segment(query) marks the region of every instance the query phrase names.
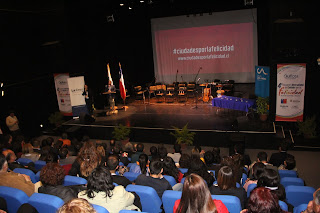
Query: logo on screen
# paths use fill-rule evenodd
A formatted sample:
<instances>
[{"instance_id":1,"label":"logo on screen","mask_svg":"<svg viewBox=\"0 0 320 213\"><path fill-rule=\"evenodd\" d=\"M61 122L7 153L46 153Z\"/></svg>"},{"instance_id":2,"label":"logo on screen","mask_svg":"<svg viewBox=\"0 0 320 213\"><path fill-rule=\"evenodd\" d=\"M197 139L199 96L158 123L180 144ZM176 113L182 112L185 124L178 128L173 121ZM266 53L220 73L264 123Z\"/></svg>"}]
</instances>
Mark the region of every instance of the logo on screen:
<instances>
[{"instance_id":1,"label":"logo on screen","mask_svg":"<svg viewBox=\"0 0 320 213\"><path fill-rule=\"evenodd\" d=\"M281 99L281 104L287 104L287 99Z\"/></svg>"}]
</instances>

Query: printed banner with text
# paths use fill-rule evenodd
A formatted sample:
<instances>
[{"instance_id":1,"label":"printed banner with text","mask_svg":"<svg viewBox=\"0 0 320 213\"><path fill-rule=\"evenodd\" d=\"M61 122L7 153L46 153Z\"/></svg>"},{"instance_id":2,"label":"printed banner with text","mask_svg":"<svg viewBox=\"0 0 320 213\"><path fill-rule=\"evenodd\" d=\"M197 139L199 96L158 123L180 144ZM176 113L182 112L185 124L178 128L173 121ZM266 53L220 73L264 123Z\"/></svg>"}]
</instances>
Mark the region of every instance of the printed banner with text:
<instances>
[{"instance_id":1,"label":"printed banner with text","mask_svg":"<svg viewBox=\"0 0 320 213\"><path fill-rule=\"evenodd\" d=\"M276 121L289 121L294 122L299 121L303 121L304 100L305 88L306 64L277 64L277 84L276 107Z\"/></svg>"},{"instance_id":2,"label":"printed banner with text","mask_svg":"<svg viewBox=\"0 0 320 213\"><path fill-rule=\"evenodd\" d=\"M255 69L255 95L261 97L265 97L263 98L269 97L269 93L270 75L270 69L269 67L261 66L256 66Z\"/></svg>"},{"instance_id":3,"label":"printed banner with text","mask_svg":"<svg viewBox=\"0 0 320 213\"><path fill-rule=\"evenodd\" d=\"M70 100L70 96L68 84L69 73L56 73L58 74L54 74L54 79L56 91L57 99L60 112L65 116L72 116L72 109Z\"/></svg>"},{"instance_id":4,"label":"printed banner with text","mask_svg":"<svg viewBox=\"0 0 320 213\"><path fill-rule=\"evenodd\" d=\"M68 79L69 90L70 92L70 97L72 108L73 116L80 116L80 115L82 112L86 114L87 114L87 109L85 101L85 97L82 95L84 90L84 84L85 84L84 80L84 76L81 76L77 77L73 77Z\"/></svg>"}]
</instances>

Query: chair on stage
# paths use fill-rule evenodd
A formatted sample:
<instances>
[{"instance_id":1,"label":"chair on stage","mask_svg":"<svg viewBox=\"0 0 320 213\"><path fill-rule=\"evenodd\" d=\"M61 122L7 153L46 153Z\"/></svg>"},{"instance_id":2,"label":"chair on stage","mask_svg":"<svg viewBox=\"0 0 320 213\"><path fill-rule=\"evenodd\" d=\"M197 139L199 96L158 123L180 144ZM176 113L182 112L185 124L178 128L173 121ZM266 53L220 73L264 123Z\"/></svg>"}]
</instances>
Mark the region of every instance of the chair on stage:
<instances>
[{"instance_id":1,"label":"chair on stage","mask_svg":"<svg viewBox=\"0 0 320 213\"><path fill-rule=\"evenodd\" d=\"M195 82L189 82L187 85L187 95L188 99L190 97L195 97L196 86Z\"/></svg>"},{"instance_id":2,"label":"chair on stage","mask_svg":"<svg viewBox=\"0 0 320 213\"><path fill-rule=\"evenodd\" d=\"M225 80L223 84L221 85L223 85L222 89L224 90L225 94L225 95L232 96L233 96L234 88L234 80Z\"/></svg>"},{"instance_id":3,"label":"chair on stage","mask_svg":"<svg viewBox=\"0 0 320 213\"><path fill-rule=\"evenodd\" d=\"M175 89L174 84L168 84L166 90L166 94L165 96L166 102L174 102L175 94Z\"/></svg>"},{"instance_id":4,"label":"chair on stage","mask_svg":"<svg viewBox=\"0 0 320 213\"><path fill-rule=\"evenodd\" d=\"M165 101L165 97L166 85L161 84L157 84L156 87L156 92L157 102L161 102Z\"/></svg>"},{"instance_id":5,"label":"chair on stage","mask_svg":"<svg viewBox=\"0 0 320 213\"><path fill-rule=\"evenodd\" d=\"M145 94L144 94L145 92L142 88L142 86L135 86L134 89L135 95L135 99L138 100L144 100L145 102Z\"/></svg>"},{"instance_id":6,"label":"chair on stage","mask_svg":"<svg viewBox=\"0 0 320 213\"><path fill-rule=\"evenodd\" d=\"M151 96L156 97L156 93L157 87L155 86L149 86L148 89L148 97L150 102L150 98L153 97Z\"/></svg>"},{"instance_id":7,"label":"chair on stage","mask_svg":"<svg viewBox=\"0 0 320 213\"><path fill-rule=\"evenodd\" d=\"M182 99L183 98L186 102L187 100L187 96L186 94L187 88L185 83L179 83L178 88L178 92L177 97L178 95L178 101L181 101Z\"/></svg>"}]
</instances>

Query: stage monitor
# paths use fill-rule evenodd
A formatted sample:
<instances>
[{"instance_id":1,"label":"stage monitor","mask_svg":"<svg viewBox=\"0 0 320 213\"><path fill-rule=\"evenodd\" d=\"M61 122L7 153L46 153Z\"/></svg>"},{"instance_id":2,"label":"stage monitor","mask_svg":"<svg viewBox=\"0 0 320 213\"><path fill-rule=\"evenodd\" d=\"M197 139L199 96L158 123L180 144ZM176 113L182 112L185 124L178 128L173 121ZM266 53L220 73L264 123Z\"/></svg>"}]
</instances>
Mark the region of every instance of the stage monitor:
<instances>
[{"instance_id":1,"label":"stage monitor","mask_svg":"<svg viewBox=\"0 0 320 213\"><path fill-rule=\"evenodd\" d=\"M237 83L253 83L255 75L254 71L258 61L257 46L257 28L256 9L241 10L211 13L212 15L206 14L194 16L181 16L151 19L152 28L153 48L154 66L156 81L168 84L176 81L180 82L199 81L199 83L212 82L216 79L225 80L233 80Z\"/></svg>"}]
</instances>

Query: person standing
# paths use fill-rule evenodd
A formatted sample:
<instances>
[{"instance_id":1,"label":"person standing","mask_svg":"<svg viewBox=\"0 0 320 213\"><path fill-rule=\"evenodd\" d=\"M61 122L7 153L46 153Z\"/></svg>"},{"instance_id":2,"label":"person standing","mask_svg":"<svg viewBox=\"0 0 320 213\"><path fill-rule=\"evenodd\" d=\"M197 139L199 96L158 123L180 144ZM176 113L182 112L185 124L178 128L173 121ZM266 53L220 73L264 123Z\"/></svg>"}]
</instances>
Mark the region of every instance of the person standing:
<instances>
[{"instance_id":1,"label":"person standing","mask_svg":"<svg viewBox=\"0 0 320 213\"><path fill-rule=\"evenodd\" d=\"M93 109L92 105L93 103L93 96L91 88L88 87L88 85L84 85L84 90L82 94L84 97L85 95L85 100L89 115L92 115L93 113Z\"/></svg>"},{"instance_id":2,"label":"person standing","mask_svg":"<svg viewBox=\"0 0 320 213\"><path fill-rule=\"evenodd\" d=\"M112 81L108 81L108 85L106 85L106 92L109 93L108 96L109 105L111 110L114 111L115 109L115 96L116 90L115 85L112 84Z\"/></svg>"},{"instance_id":3,"label":"person standing","mask_svg":"<svg viewBox=\"0 0 320 213\"><path fill-rule=\"evenodd\" d=\"M10 111L9 113L9 117L8 115L6 119L6 124L8 128L11 133L12 136L16 136L20 134L21 132L19 126L19 122L16 116L15 117L15 113L14 111Z\"/></svg>"}]
</instances>

